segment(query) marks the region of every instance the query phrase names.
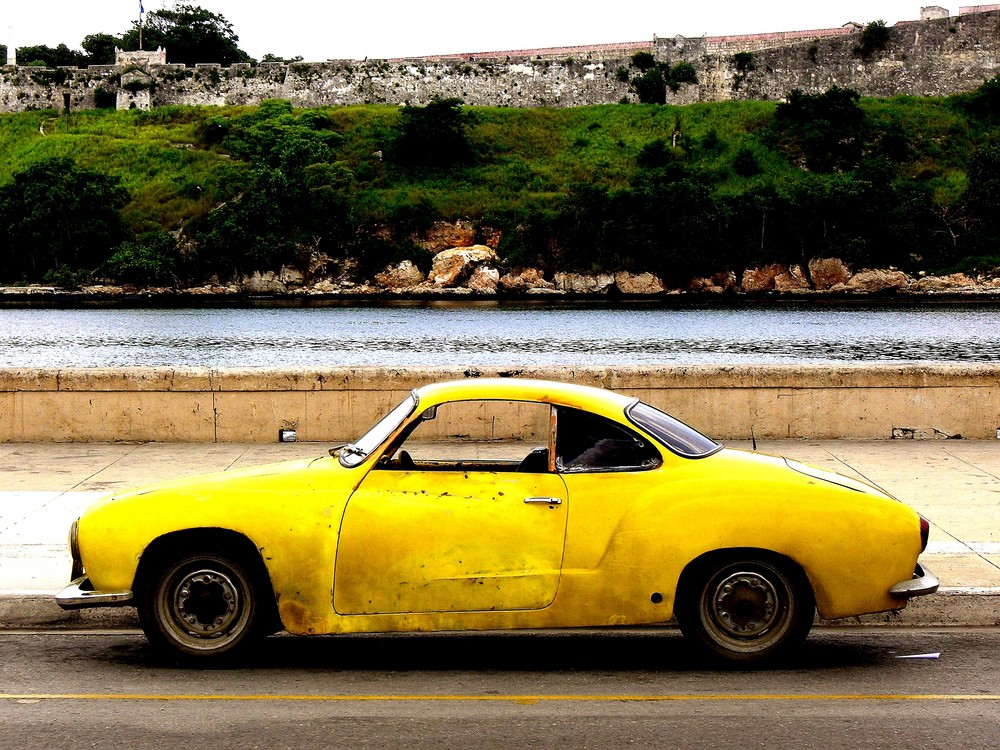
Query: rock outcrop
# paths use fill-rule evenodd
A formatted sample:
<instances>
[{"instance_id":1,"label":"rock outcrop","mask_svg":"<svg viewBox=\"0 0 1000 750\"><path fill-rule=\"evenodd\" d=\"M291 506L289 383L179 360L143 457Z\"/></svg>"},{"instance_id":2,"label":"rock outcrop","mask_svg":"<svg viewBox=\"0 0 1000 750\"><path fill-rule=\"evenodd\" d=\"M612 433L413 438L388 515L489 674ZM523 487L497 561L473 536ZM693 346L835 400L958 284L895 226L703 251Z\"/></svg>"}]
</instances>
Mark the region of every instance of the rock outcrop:
<instances>
[{"instance_id":1,"label":"rock outcrop","mask_svg":"<svg viewBox=\"0 0 1000 750\"><path fill-rule=\"evenodd\" d=\"M454 222L435 222L428 231L416 239L416 243L431 253L436 254L447 249L461 247L469 247L475 244L476 236L476 227L472 222L465 220L458 220Z\"/></svg>"},{"instance_id":2,"label":"rock outcrop","mask_svg":"<svg viewBox=\"0 0 1000 750\"><path fill-rule=\"evenodd\" d=\"M890 290L896 290L906 287L910 282L910 278L904 273L898 270L864 269L851 277L844 286L849 292L874 293Z\"/></svg>"},{"instance_id":3,"label":"rock outcrop","mask_svg":"<svg viewBox=\"0 0 1000 750\"><path fill-rule=\"evenodd\" d=\"M626 271L619 271L614 276L614 283L619 292L624 295L637 296L649 296L663 293L665 289L662 279L652 273L646 272L636 274Z\"/></svg>"},{"instance_id":4,"label":"rock outcrop","mask_svg":"<svg viewBox=\"0 0 1000 750\"><path fill-rule=\"evenodd\" d=\"M555 288L553 282L546 280L540 270L536 268L523 268L519 267L503 275L499 280L500 287L507 293L524 293L538 289L551 290Z\"/></svg>"},{"instance_id":5,"label":"rock outcrop","mask_svg":"<svg viewBox=\"0 0 1000 750\"><path fill-rule=\"evenodd\" d=\"M410 260L404 260L396 266L390 266L374 277L377 285L390 291L400 292L409 290L425 281L425 277L422 271Z\"/></svg>"},{"instance_id":6,"label":"rock outcrop","mask_svg":"<svg viewBox=\"0 0 1000 750\"><path fill-rule=\"evenodd\" d=\"M592 274L557 272L553 278L555 289L571 294L607 294L615 284L615 275L606 273Z\"/></svg>"},{"instance_id":7,"label":"rock outcrop","mask_svg":"<svg viewBox=\"0 0 1000 750\"><path fill-rule=\"evenodd\" d=\"M808 265L809 273L813 288L817 290L828 290L839 284L846 284L852 276L850 269L842 260L835 258L812 259Z\"/></svg>"},{"instance_id":8,"label":"rock outcrop","mask_svg":"<svg viewBox=\"0 0 1000 750\"><path fill-rule=\"evenodd\" d=\"M471 274L476 265L488 261L497 262L497 255L493 249L484 245L475 245L467 247L456 247L444 250L434 256L431 272L428 277L428 281L436 287L456 287Z\"/></svg>"},{"instance_id":9,"label":"rock outcrop","mask_svg":"<svg viewBox=\"0 0 1000 750\"><path fill-rule=\"evenodd\" d=\"M476 267L472 272L465 284L467 288L478 294L487 295L497 295L500 278L500 271L494 267L487 264L483 264Z\"/></svg>"}]
</instances>

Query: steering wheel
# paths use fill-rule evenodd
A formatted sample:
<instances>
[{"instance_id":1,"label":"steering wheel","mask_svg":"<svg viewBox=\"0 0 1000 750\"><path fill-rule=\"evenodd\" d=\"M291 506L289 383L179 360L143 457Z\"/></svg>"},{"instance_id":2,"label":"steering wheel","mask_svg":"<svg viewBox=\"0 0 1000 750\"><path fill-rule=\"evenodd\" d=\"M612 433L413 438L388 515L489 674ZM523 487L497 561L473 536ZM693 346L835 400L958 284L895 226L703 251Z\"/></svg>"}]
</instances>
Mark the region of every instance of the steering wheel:
<instances>
[{"instance_id":1,"label":"steering wheel","mask_svg":"<svg viewBox=\"0 0 1000 750\"><path fill-rule=\"evenodd\" d=\"M415 468L415 464L410 454L405 450L400 450L396 456L398 463L400 469L410 470Z\"/></svg>"}]
</instances>

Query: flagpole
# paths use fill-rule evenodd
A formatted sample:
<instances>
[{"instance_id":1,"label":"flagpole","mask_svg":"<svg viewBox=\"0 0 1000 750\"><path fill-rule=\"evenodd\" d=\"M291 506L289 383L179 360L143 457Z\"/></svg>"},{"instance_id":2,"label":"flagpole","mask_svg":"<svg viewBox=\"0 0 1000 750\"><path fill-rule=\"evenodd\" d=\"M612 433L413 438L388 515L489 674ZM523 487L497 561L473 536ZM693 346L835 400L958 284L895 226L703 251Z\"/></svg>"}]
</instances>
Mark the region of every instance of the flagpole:
<instances>
[{"instance_id":1,"label":"flagpole","mask_svg":"<svg viewBox=\"0 0 1000 750\"><path fill-rule=\"evenodd\" d=\"M142 37L143 27L143 20L144 10L142 0L139 0L140 13L139 22L139 50L141 51L143 48L143 41Z\"/></svg>"}]
</instances>

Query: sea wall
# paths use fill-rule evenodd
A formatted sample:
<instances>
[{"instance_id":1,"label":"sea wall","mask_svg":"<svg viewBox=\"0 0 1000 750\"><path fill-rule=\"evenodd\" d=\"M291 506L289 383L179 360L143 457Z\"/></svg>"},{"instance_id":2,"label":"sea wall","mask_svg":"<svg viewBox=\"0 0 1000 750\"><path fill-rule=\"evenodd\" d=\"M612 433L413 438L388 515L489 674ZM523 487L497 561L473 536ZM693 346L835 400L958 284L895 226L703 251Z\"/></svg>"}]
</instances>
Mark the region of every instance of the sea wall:
<instances>
[{"instance_id":1,"label":"sea wall","mask_svg":"<svg viewBox=\"0 0 1000 750\"><path fill-rule=\"evenodd\" d=\"M635 51L649 51L662 63L691 62L699 80L667 93L669 102L678 104L736 99L782 100L793 88L816 93L835 85L852 88L864 95L942 95L971 90L1000 72L1000 11L993 6L962 7L960 15L900 23L891 28L886 47L860 56L861 30L855 25L830 29L721 37L655 37L649 42L449 55L409 59L247 64L186 66L124 62L119 66L47 69L9 66L0 68L0 113L33 109L146 108L167 105L253 105L270 98L285 98L300 107L351 104L425 104L434 97L459 97L472 106L564 107L637 101L629 78L638 72L629 65Z\"/></svg>"},{"instance_id":2,"label":"sea wall","mask_svg":"<svg viewBox=\"0 0 1000 750\"><path fill-rule=\"evenodd\" d=\"M975 439L994 438L1000 425L1000 365L879 366L846 365L842 366L762 366L562 367L515 370L455 368L349 368L326 371L132 368L126 369L26 370L0 369L0 442L275 442L281 428L296 428L299 440L331 442L356 438L416 386L441 380L494 376L536 377L604 387L640 397L714 437L729 440L748 440L752 428L757 438L875 439L958 436ZM455 424L452 436L477 434L480 424Z\"/></svg>"}]
</instances>

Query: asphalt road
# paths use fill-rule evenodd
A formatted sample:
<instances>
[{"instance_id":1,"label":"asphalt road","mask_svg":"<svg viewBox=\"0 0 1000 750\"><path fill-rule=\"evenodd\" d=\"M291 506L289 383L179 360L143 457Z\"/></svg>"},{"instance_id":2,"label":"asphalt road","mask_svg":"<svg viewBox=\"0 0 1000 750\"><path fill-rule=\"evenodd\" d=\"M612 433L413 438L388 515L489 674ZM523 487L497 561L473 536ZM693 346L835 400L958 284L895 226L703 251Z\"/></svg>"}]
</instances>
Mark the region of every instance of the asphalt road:
<instances>
[{"instance_id":1,"label":"asphalt road","mask_svg":"<svg viewBox=\"0 0 1000 750\"><path fill-rule=\"evenodd\" d=\"M694 659L677 633L442 635L271 638L251 660L235 669L187 670L153 657L139 633L0 633L0 748L205 748L410 747L727 748L1000 748L1000 628L940 630L817 630L793 661L762 671L710 670Z\"/></svg>"}]
</instances>

